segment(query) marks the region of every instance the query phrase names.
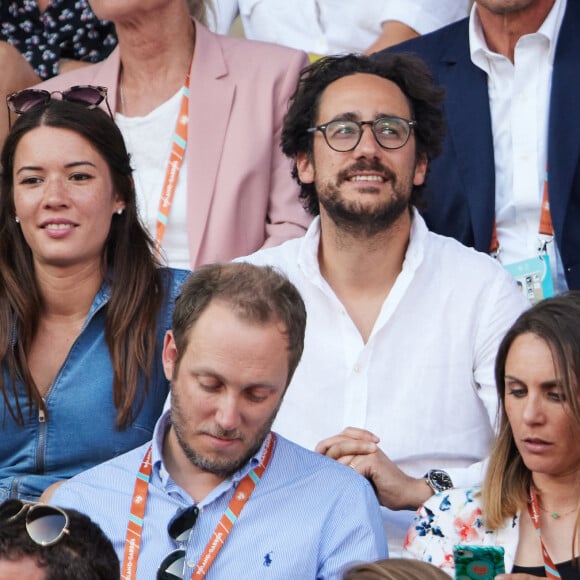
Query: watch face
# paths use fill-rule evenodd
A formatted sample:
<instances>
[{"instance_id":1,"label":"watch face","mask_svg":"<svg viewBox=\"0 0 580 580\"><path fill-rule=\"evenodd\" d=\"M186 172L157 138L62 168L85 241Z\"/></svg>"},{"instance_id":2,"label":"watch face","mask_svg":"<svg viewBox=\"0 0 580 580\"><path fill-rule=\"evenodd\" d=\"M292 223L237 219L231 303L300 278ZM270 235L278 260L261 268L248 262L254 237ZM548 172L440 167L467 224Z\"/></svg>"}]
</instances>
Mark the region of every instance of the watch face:
<instances>
[{"instance_id":1,"label":"watch face","mask_svg":"<svg viewBox=\"0 0 580 580\"><path fill-rule=\"evenodd\" d=\"M444 491L452 488L453 484L451 479L449 475L444 471L440 470L431 470L428 475L428 477L433 487L438 491Z\"/></svg>"}]
</instances>

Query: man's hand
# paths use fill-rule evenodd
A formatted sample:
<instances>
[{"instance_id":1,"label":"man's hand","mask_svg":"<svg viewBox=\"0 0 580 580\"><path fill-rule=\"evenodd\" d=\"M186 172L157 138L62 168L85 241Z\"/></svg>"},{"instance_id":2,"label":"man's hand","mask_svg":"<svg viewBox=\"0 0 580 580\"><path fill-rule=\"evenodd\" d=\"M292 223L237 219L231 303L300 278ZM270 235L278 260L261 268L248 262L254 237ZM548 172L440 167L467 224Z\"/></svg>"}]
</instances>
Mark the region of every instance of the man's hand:
<instances>
[{"instance_id":1,"label":"man's hand","mask_svg":"<svg viewBox=\"0 0 580 580\"><path fill-rule=\"evenodd\" d=\"M314 450L354 469L369 480L374 486L379 502L384 506L393 510L410 509L415 510L434 493L423 478L415 479L405 474L397 465L392 462L378 446L379 438L369 431L357 428L348 427L339 434L321 441Z\"/></svg>"}]
</instances>

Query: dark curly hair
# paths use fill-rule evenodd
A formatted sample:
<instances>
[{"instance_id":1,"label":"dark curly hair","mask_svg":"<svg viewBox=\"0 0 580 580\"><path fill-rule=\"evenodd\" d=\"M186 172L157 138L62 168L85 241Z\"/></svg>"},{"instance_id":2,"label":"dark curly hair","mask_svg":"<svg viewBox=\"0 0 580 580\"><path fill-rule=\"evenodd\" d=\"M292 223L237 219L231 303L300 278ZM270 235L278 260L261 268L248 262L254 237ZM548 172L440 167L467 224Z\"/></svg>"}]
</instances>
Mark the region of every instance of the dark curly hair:
<instances>
[{"instance_id":1,"label":"dark curly hair","mask_svg":"<svg viewBox=\"0 0 580 580\"><path fill-rule=\"evenodd\" d=\"M441 151L445 130L445 124L442 106L445 90L435 84L426 64L419 58L410 54L382 53L379 59L363 55L351 54L325 57L304 68L301 72L297 88L290 100L290 105L284 121L281 144L283 153L294 160L292 175L301 187L300 197L306 210L313 215L319 215L319 202L314 184L302 183L299 178L296 163L297 154L305 153L311 157L313 146L313 135L307 132L308 128L316 125L320 100L325 89L332 83L343 77L359 73L376 75L396 84L407 98L411 111L412 118L418 122L415 130L417 160L425 157L429 160L436 158ZM421 195L424 185L413 187L411 203L418 206L421 202Z\"/></svg>"}]
</instances>

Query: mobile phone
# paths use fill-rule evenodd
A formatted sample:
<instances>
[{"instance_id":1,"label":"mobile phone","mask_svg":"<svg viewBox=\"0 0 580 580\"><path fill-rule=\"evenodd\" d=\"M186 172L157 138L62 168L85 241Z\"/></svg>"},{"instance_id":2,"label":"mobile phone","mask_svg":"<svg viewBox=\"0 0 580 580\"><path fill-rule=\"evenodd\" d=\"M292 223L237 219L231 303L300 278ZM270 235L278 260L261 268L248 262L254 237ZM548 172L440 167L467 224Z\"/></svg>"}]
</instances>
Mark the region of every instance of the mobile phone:
<instances>
[{"instance_id":1,"label":"mobile phone","mask_svg":"<svg viewBox=\"0 0 580 580\"><path fill-rule=\"evenodd\" d=\"M505 573L504 556L504 548L496 546L455 545L453 549L453 554L455 565L455 580L493 580L497 574Z\"/></svg>"}]
</instances>

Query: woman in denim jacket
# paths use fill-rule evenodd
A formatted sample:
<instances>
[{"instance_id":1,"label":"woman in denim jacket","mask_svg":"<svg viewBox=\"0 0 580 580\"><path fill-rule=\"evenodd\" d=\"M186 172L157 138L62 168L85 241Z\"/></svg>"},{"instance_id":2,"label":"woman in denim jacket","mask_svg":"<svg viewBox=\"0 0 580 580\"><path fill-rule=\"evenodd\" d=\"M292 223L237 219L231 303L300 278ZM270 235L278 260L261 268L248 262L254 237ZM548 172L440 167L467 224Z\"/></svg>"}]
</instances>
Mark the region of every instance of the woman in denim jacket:
<instances>
[{"instance_id":1,"label":"woman in denim jacket","mask_svg":"<svg viewBox=\"0 0 580 580\"><path fill-rule=\"evenodd\" d=\"M46 487L150 440L169 388L161 367L160 347L171 320L174 299L188 272L161 268L152 252L152 242L138 218L130 162L123 139L111 117L94 106L107 97L102 87L76 87L61 96L83 103L56 100L47 92L24 91L9 98L10 110L22 114L11 129L2 152L2 177L0 201L0 458L0 500L10 496L36 501Z\"/></svg>"}]
</instances>

